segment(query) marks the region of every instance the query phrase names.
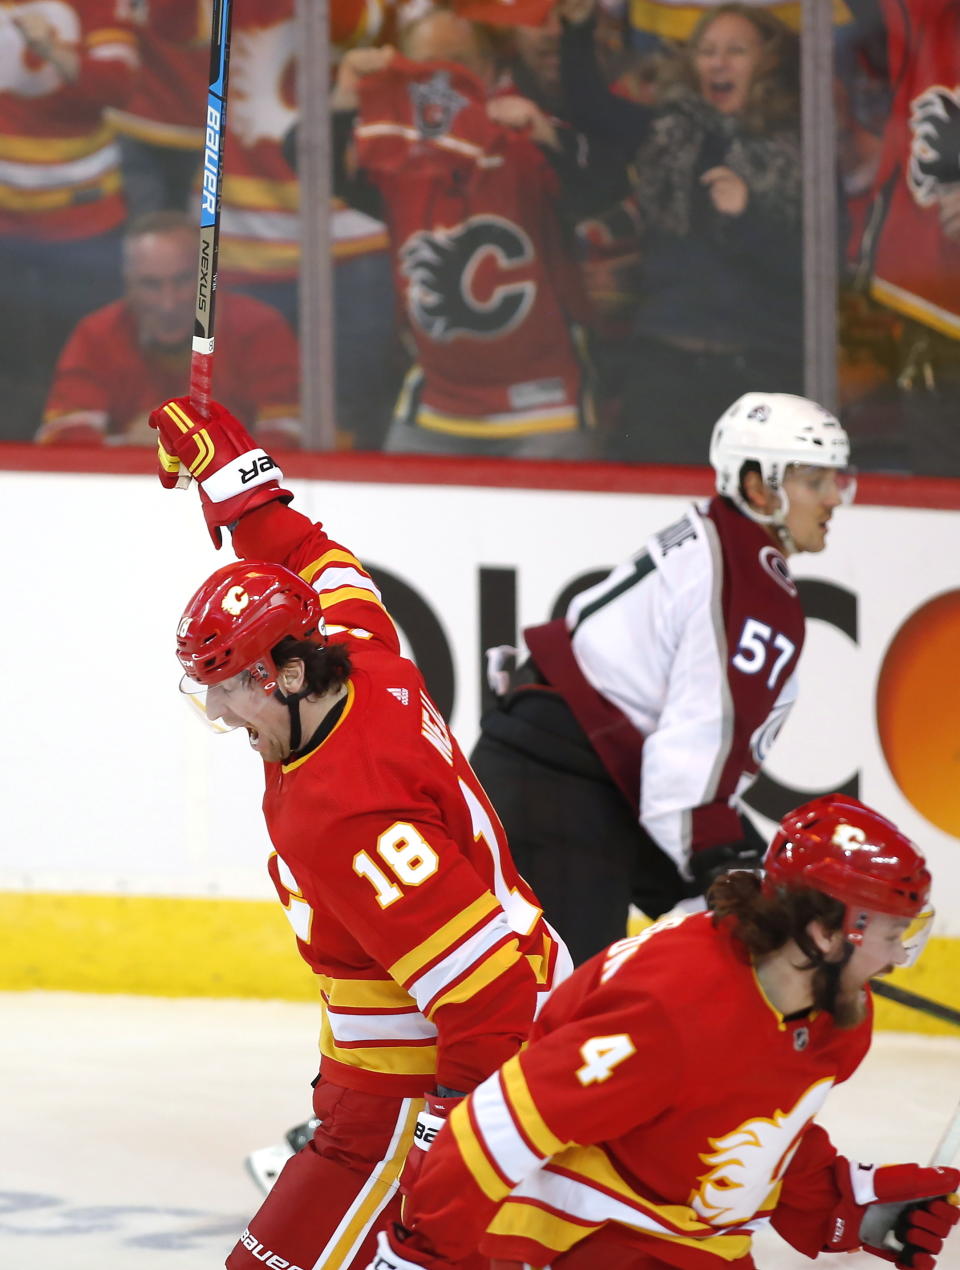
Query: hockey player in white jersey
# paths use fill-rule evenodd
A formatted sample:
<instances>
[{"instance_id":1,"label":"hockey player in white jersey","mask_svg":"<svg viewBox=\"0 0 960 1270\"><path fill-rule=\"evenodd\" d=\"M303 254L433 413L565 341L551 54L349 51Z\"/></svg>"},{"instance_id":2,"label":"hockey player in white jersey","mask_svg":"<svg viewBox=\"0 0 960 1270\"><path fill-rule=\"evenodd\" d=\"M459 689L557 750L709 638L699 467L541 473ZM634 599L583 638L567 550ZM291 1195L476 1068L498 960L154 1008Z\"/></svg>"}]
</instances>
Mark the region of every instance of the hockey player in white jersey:
<instances>
[{"instance_id":1,"label":"hockey player in white jersey","mask_svg":"<svg viewBox=\"0 0 960 1270\"><path fill-rule=\"evenodd\" d=\"M795 670L804 640L804 613L786 559L799 551L823 551L833 511L855 494L848 439L837 418L813 401L787 394L751 392L738 399L715 424L709 452L718 494L654 535L642 550L572 601L565 617L523 631L529 656L513 674L504 671L508 650L489 650L488 663L497 705L485 714L471 761L506 827L512 854L578 963L624 934L631 901L652 919L702 892L728 866L756 866L765 846L742 811L742 795L752 783L796 696Z\"/></svg>"}]
</instances>

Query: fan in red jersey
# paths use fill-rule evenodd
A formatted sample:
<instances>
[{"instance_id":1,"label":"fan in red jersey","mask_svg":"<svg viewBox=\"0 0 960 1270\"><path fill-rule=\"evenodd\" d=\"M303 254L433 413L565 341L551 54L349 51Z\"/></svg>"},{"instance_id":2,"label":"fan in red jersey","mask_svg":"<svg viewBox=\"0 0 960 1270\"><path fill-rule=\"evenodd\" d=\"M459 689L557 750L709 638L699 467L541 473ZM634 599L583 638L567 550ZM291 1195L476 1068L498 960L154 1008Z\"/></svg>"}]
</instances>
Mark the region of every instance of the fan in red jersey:
<instances>
[{"instance_id":1,"label":"fan in red jersey","mask_svg":"<svg viewBox=\"0 0 960 1270\"><path fill-rule=\"evenodd\" d=\"M878 5L884 24L893 97L873 186L874 201L862 244L862 267L874 298L905 320L899 372L907 469L920 474L960 476L960 447L956 425L960 394L960 5L956 0L884 0Z\"/></svg>"},{"instance_id":2,"label":"fan in red jersey","mask_svg":"<svg viewBox=\"0 0 960 1270\"><path fill-rule=\"evenodd\" d=\"M202 159L207 90L210 62L209 34L211 18L209 0L151 0L131 5L141 64L132 92L121 108L111 109L109 117L118 135L125 193L131 219L165 208L185 210L192 206L191 195Z\"/></svg>"},{"instance_id":3,"label":"fan in red jersey","mask_svg":"<svg viewBox=\"0 0 960 1270\"><path fill-rule=\"evenodd\" d=\"M367 1270L440 1270L476 1247L500 1270L520 1265L564 1270L754 1269L752 1235L766 1223L807 1256L862 1248L902 1267L930 1270L957 1218L958 1169L910 1164L864 1165L841 1156L815 1118L833 1086L851 1077L869 1048L872 1024L869 980L917 956L933 913L928 908L930 877L919 849L889 821L856 800L835 793L786 815L765 856L765 875L732 870L711 888L712 912L669 918L595 956L555 991L533 1029L530 1043L456 1108L433 1145L404 1209L404 1225L380 1236L380 1251ZM893 1246L873 1226L880 1203L897 1206L885 1218ZM876 1246L861 1234L866 1219Z\"/></svg>"},{"instance_id":4,"label":"fan in red jersey","mask_svg":"<svg viewBox=\"0 0 960 1270\"><path fill-rule=\"evenodd\" d=\"M570 957L512 862L498 818L412 662L401 655L398 636L372 578L352 554L291 507L278 465L218 403L204 420L181 398L154 411L163 485L175 486L181 464L196 478L209 531L218 545L227 526L241 562L216 571L189 602L177 630L177 653L189 687L206 692L205 714L224 728L244 728L265 769L264 816L275 849L268 869L296 936L300 954L316 974L322 1000L321 1064L312 1102L319 1125L307 1145L288 1161L270 1193L226 1262L231 1270L265 1265L363 1267L373 1253L376 1231L400 1216L400 1190L409 1186L451 1106L519 1049L546 994L570 970Z\"/></svg>"},{"instance_id":5,"label":"fan in red jersey","mask_svg":"<svg viewBox=\"0 0 960 1270\"><path fill-rule=\"evenodd\" d=\"M397 293L417 356L399 396L384 448L393 451L587 459L595 453L593 420L577 332L587 313L577 268L560 212L564 172L582 178L574 135L529 99L498 91L495 48L488 33L450 11L437 8L404 26L400 52L387 48L355 50L343 58L332 97L335 189L355 208L388 221Z\"/></svg>"},{"instance_id":6,"label":"fan in red jersey","mask_svg":"<svg viewBox=\"0 0 960 1270\"><path fill-rule=\"evenodd\" d=\"M36 428L56 357L69 333L81 317L120 295L120 228L126 216L118 145L105 110L123 104L133 87L139 64L129 0L13 0L0 6L0 390L4 401L2 439L27 440Z\"/></svg>"},{"instance_id":7,"label":"fan in red jersey","mask_svg":"<svg viewBox=\"0 0 960 1270\"><path fill-rule=\"evenodd\" d=\"M58 360L37 441L48 444L153 444L148 418L152 405L173 393L188 379L195 311L197 254L195 222L180 211L149 212L127 225L123 247L125 296L84 317L70 336ZM259 441L282 449L299 445L301 436L298 402L298 346L292 330L278 310L242 294L225 293L219 297L217 313L223 348L216 357L219 396L254 430Z\"/></svg>"}]
</instances>

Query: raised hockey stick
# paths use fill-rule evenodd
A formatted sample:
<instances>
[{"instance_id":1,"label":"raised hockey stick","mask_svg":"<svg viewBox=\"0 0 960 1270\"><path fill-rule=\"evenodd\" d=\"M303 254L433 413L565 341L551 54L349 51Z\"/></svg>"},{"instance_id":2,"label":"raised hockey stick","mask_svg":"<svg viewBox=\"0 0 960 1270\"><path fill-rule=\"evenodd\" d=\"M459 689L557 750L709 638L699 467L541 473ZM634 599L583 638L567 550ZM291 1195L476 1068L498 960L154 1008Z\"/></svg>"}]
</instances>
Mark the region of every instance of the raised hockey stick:
<instances>
[{"instance_id":1,"label":"raised hockey stick","mask_svg":"<svg viewBox=\"0 0 960 1270\"><path fill-rule=\"evenodd\" d=\"M202 416L208 417L211 398L220 225L223 160L226 116L232 10L232 0L214 0L211 29L209 80L205 119L195 320L190 368L189 395L191 402ZM188 488L192 478L183 467L176 483L178 488Z\"/></svg>"},{"instance_id":2,"label":"raised hockey stick","mask_svg":"<svg viewBox=\"0 0 960 1270\"><path fill-rule=\"evenodd\" d=\"M951 1007L903 988L891 984L882 980L871 980L871 989L875 995L916 1010L960 1028L960 1010Z\"/></svg>"}]
</instances>

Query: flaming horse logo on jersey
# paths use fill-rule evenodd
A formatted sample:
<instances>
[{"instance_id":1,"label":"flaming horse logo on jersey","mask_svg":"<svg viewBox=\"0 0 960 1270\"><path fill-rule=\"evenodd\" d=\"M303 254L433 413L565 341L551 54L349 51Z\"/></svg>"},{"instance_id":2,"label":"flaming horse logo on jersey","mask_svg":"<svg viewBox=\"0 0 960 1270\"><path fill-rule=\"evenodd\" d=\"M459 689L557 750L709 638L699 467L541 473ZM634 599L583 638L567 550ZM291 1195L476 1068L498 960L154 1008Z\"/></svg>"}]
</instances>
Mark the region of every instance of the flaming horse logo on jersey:
<instances>
[{"instance_id":1,"label":"flaming horse logo on jersey","mask_svg":"<svg viewBox=\"0 0 960 1270\"><path fill-rule=\"evenodd\" d=\"M800 1143L802 1133L823 1104L834 1082L832 1076L814 1083L787 1113L776 1110L772 1117L758 1117L747 1121L721 1137L710 1139L711 1151L700 1156L710 1170L698 1179L700 1186L691 1196L690 1205L699 1215L715 1226L738 1226L748 1221L775 1198L771 1193L783 1176Z\"/></svg>"},{"instance_id":2,"label":"flaming horse logo on jersey","mask_svg":"<svg viewBox=\"0 0 960 1270\"><path fill-rule=\"evenodd\" d=\"M943 185L960 182L960 88L951 89L938 85L928 89L911 102L910 126L912 137L907 173L908 185L917 203L924 208L937 203Z\"/></svg>"}]
</instances>

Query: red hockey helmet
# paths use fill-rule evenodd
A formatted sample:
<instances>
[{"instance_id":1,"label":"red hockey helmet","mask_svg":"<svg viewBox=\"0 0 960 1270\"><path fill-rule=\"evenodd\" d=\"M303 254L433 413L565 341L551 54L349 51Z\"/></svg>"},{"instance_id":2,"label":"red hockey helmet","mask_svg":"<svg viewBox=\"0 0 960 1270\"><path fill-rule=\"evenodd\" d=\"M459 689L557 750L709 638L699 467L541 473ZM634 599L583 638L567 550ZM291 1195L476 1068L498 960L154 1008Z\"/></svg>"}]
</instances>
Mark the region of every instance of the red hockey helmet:
<instances>
[{"instance_id":1,"label":"red hockey helmet","mask_svg":"<svg viewBox=\"0 0 960 1270\"><path fill-rule=\"evenodd\" d=\"M222 567L209 577L187 604L177 630L177 655L186 675L197 684L210 687L248 669L266 686L275 682L276 668L270 650L286 636L324 644L326 637L320 600L313 588L293 571L272 562L242 561Z\"/></svg>"},{"instance_id":2,"label":"red hockey helmet","mask_svg":"<svg viewBox=\"0 0 960 1270\"><path fill-rule=\"evenodd\" d=\"M931 878L919 848L890 821L857 800L841 794L829 794L807 803L785 815L764 857L764 890L769 894L780 888L810 887L842 902L846 907L844 936L853 943L861 942L870 912L912 919L925 915L924 927L929 929L929 898Z\"/></svg>"}]
</instances>

